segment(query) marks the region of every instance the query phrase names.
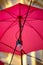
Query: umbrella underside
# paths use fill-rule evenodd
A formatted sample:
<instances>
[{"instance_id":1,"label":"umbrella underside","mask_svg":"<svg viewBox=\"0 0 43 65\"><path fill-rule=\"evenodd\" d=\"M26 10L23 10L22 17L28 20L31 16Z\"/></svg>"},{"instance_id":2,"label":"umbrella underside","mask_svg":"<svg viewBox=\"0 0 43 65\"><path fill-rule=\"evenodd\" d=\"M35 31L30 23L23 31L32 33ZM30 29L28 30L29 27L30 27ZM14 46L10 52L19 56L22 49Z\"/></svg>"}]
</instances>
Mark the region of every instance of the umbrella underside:
<instances>
[{"instance_id":1,"label":"umbrella underside","mask_svg":"<svg viewBox=\"0 0 43 65\"><path fill-rule=\"evenodd\" d=\"M19 23L19 19L21 22L22 27L26 16L26 14L28 10L29 6L22 4L18 4L14 6L0 11L0 52L8 52L13 53L16 45L16 42L19 36L20 32ZM36 51L42 49L43 49L43 10L41 9L36 8L31 6L27 17L26 20L23 30L21 36L22 34L22 42L23 46L22 44L22 49L27 53L34 51ZM17 46L17 48L15 52L16 54L20 54L20 50Z\"/></svg>"}]
</instances>

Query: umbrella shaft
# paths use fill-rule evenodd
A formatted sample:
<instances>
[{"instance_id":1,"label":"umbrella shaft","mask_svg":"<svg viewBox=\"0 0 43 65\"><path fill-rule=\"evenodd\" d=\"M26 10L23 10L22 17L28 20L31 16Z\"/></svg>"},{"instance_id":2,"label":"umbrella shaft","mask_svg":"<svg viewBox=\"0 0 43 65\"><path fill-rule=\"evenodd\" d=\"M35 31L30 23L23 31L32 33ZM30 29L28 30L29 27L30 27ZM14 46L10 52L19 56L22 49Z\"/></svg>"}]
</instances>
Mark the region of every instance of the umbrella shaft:
<instances>
[{"instance_id":1,"label":"umbrella shaft","mask_svg":"<svg viewBox=\"0 0 43 65\"><path fill-rule=\"evenodd\" d=\"M21 65L23 65L22 53L22 49L21 52Z\"/></svg>"},{"instance_id":2,"label":"umbrella shaft","mask_svg":"<svg viewBox=\"0 0 43 65\"><path fill-rule=\"evenodd\" d=\"M21 34L22 29L21 18L19 18L19 24L20 32L19 39L21 40L22 37Z\"/></svg>"}]
</instances>

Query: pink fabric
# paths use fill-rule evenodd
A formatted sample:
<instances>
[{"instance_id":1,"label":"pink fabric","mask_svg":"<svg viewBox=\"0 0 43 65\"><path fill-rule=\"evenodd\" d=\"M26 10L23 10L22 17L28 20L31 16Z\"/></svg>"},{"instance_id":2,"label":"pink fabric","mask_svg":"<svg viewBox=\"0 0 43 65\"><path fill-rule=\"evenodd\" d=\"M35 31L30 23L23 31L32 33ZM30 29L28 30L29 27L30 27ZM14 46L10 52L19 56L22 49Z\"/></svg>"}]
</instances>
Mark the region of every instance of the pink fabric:
<instances>
[{"instance_id":1,"label":"pink fabric","mask_svg":"<svg viewBox=\"0 0 43 65\"><path fill-rule=\"evenodd\" d=\"M0 61L0 65L4 65L4 63Z\"/></svg>"},{"instance_id":2,"label":"pink fabric","mask_svg":"<svg viewBox=\"0 0 43 65\"><path fill-rule=\"evenodd\" d=\"M24 5L24 4L18 4L14 6L0 11L0 53L2 51L2 52L10 52L10 53L13 53L14 50L6 46L6 45L3 45L3 43L6 44L12 47L15 48L16 42L19 35L19 20L18 17L19 15L22 16L21 22L22 21L22 24L23 24L25 17L28 10L28 8L30 6ZM29 10L28 17L27 16L26 22L22 33L23 49L26 53L32 52L32 51L37 51L37 50L40 50L43 49L43 10L42 9L39 9L31 6L30 11ZM20 52L17 52L17 51L15 53L19 54ZM18 47L17 50L19 51ZM19 12L19 11L21 11ZM21 13L20 12L21 12Z\"/></svg>"}]
</instances>

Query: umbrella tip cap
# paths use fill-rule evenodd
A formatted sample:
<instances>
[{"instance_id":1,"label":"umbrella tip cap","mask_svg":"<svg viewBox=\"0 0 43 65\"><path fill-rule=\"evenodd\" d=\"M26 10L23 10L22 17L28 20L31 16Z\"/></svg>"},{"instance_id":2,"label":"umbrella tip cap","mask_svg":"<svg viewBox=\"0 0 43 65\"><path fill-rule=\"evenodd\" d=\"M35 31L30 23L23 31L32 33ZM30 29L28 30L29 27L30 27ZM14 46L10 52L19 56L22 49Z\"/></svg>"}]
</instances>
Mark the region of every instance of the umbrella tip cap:
<instances>
[{"instance_id":1,"label":"umbrella tip cap","mask_svg":"<svg viewBox=\"0 0 43 65\"><path fill-rule=\"evenodd\" d=\"M20 5L22 5L22 3L17 3Z\"/></svg>"}]
</instances>

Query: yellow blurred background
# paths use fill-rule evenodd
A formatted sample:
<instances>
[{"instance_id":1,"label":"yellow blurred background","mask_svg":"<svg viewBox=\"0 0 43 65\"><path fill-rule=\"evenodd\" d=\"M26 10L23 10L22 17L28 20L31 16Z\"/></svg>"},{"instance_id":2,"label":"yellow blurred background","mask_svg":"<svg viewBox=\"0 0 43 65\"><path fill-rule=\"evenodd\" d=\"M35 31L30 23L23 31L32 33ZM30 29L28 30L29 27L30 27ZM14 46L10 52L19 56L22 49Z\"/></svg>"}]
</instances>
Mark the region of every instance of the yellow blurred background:
<instances>
[{"instance_id":1,"label":"yellow blurred background","mask_svg":"<svg viewBox=\"0 0 43 65\"><path fill-rule=\"evenodd\" d=\"M29 5L31 0L0 0L0 6L1 8L5 8L9 7L18 3L21 3ZM32 0L32 5L35 6L33 5L43 8L43 0Z\"/></svg>"}]
</instances>

